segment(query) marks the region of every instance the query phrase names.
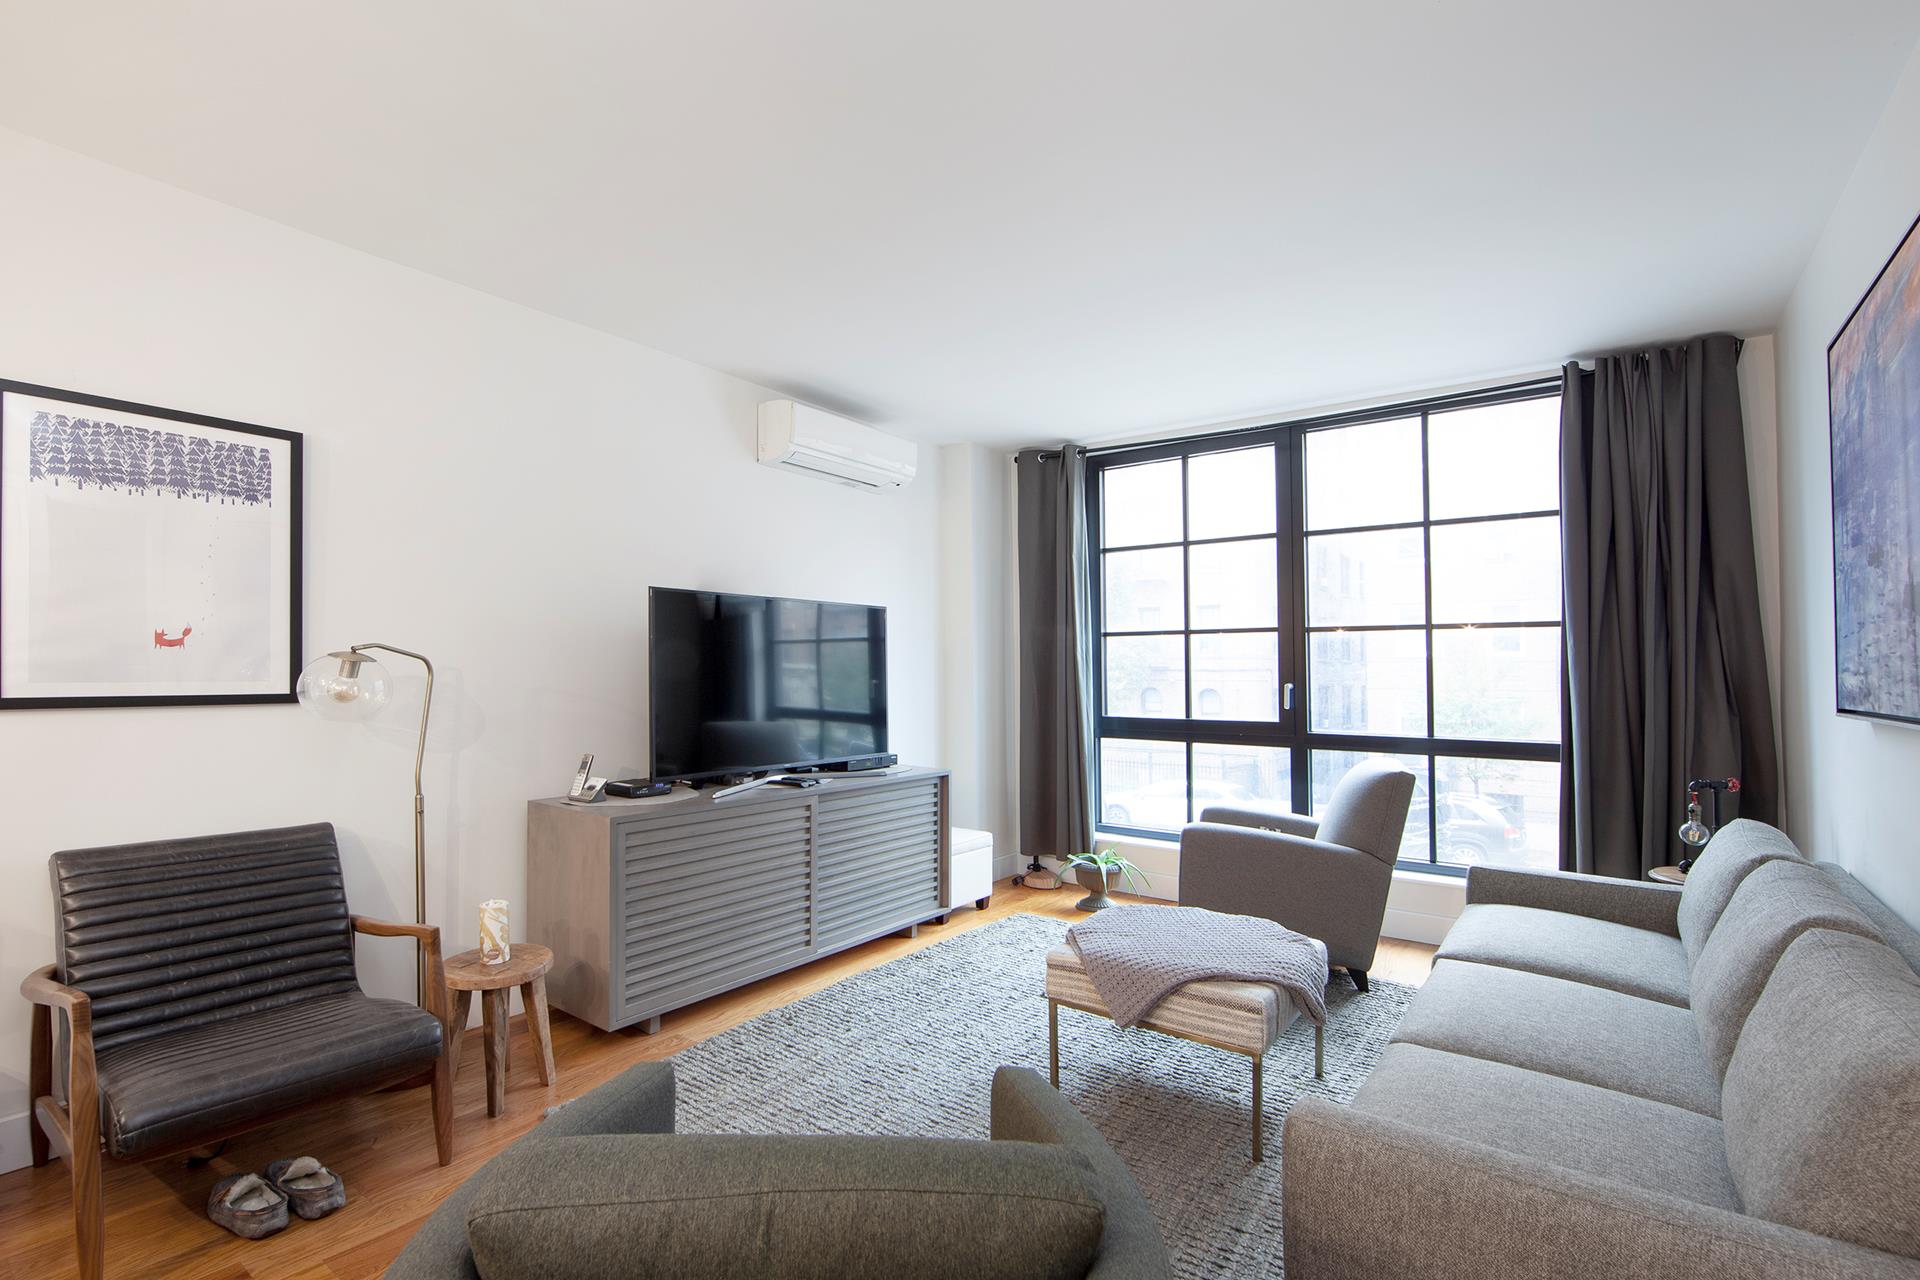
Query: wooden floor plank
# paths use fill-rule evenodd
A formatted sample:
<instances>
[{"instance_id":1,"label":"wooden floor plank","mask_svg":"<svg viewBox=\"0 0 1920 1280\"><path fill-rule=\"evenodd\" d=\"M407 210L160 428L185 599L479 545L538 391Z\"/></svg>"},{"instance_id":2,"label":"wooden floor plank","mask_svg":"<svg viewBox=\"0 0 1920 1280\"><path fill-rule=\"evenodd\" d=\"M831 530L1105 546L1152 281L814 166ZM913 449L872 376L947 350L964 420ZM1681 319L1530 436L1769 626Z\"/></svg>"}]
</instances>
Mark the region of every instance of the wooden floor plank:
<instances>
[{"instance_id":1,"label":"wooden floor plank","mask_svg":"<svg viewBox=\"0 0 1920 1280\"><path fill-rule=\"evenodd\" d=\"M659 1034L603 1033L556 1010L551 1017L557 1084L540 1085L523 1018L515 1018L505 1111L496 1120L487 1118L481 1037L467 1037L455 1092L455 1161L445 1170L436 1163L427 1090L419 1088L357 1099L234 1139L212 1162L190 1169L180 1159L144 1165L106 1164L107 1258L109 1277L164 1277L168 1280L374 1280L446 1195L539 1120L546 1107L587 1092L638 1062L664 1059L697 1042L847 977L1000 918L1023 912L1077 919L1078 890L1037 891L1001 882L985 912L962 908L946 925L924 925L915 939L885 938L666 1015ZM317 1223L294 1220L287 1230L261 1241L241 1241L205 1219L204 1205L213 1183L228 1173L261 1169L272 1159L315 1154L345 1179L348 1206ZM7 1274L65 1280L75 1276L66 1168L58 1162L0 1176L0 1254ZM1384 940L1372 977L1418 985L1425 977L1434 948L1418 943Z\"/></svg>"}]
</instances>

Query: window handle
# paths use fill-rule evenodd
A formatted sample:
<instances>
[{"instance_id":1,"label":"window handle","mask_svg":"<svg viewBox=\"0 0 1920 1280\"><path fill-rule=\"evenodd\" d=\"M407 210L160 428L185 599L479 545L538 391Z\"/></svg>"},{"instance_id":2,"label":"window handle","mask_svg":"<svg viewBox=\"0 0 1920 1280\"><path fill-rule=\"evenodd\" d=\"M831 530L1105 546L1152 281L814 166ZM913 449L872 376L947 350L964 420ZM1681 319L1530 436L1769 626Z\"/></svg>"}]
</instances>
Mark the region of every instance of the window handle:
<instances>
[{"instance_id":1,"label":"window handle","mask_svg":"<svg viewBox=\"0 0 1920 1280\"><path fill-rule=\"evenodd\" d=\"M1288 682L1283 685L1283 710L1291 711L1293 708L1294 684L1292 682Z\"/></svg>"}]
</instances>

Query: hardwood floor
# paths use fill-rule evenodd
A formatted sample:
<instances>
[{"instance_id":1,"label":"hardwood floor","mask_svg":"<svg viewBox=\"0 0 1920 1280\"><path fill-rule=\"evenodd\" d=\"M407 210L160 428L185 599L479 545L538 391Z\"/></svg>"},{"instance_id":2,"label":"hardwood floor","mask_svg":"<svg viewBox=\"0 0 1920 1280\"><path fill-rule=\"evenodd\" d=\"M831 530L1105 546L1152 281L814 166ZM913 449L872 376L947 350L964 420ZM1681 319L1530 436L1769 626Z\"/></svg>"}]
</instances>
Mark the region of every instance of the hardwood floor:
<instances>
[{"instance_id":1,"label":"hardwood floor","mask_svg":"<svg viewBox=\"0 0 1920 1280\"><path fill-rule=\"evenodd\" d=\"M1076 919L1077 890L1039 891L999 883L987 911L961 910L945 925L922 926L917 939L885 938L670 1014L658 1034L604 1033L555 1010L551 1019L557 1082L551 1088L540 1085L523 1019L514 1019L511 1073L503 1115L488 1119L480 1037L468 1035L455 1089L455 1160L445 1169L437 1165L426 1089L375 1095L242 1136L202 1167L189 1168L181 1159L134 1166L108 1161L105 1174L107 1273L110 1277L176 1277L182 1280L358 1280L379 1275L445 1195L538 1121L546 1107L588 1091L637 1062L667 1058L689 1045L856 973L1000 918L1024 912ZM350 1197L346 1207L318 1223L295 1220L285 1231L262 1241L242 1241L207 1221L203 1208L212 1184L229 1173L261 1169L272 1159L315 1154L343 1177ZM46 1167L0 1175L0 1252L8 1276L61 1278L75 1276L67 1167L57 1159ZM1433 947L1384 939L1372 977L1418 985L1426 975Z\"/></svg>"}]
</instances>

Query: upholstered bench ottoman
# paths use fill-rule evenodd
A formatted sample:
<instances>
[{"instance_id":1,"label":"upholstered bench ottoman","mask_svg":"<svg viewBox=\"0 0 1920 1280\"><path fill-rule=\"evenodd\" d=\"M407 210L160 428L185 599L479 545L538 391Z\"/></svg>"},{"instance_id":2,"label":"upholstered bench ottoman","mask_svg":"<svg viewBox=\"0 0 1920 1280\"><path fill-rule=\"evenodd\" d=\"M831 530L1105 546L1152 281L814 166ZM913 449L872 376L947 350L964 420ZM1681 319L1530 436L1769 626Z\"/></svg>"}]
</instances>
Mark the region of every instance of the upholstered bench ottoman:
<instances>
[{"instance_id":1,"label":"upholstered bench ottoman","mask_svg":"<svg viewBox=\"0 0 1920 1280\"><path fill-rule=\"evenodd\" d=\"M948 887L942 906L944 914L938 919L943 925L954 910L969 902L982 911L990 904L993 887L994 846L992 832L955 827L949 830Z\"/></svg>"},{"instance_id":2,"label":"upholstered bench ottoman","mask_svg":"<svg viewBox=\"0 0 1920 1280\"><path fill-rule=\"evenodd\" d=\"M1252 1061L1252 1151L1255 1162L1263 1159L1263 1057L1276 1040L1301 1014L1291 998L1271 984L1228 980L1210 980L1186 984L1160 1002L1137 1026L1245 1055ZM1050 1078L1056 1090L1059 1086L1059 1008L1063 1006L1104 1017L1111 1016L1073 947L1063 944L1047 952L1045 990L1049 1005ZM1322 1078L1324 1070L1324 1028L1315 1027L1315 1078ZM1314 940L1324 968L1327 953L1324 942Z\"/></svg>"}]
</instances>

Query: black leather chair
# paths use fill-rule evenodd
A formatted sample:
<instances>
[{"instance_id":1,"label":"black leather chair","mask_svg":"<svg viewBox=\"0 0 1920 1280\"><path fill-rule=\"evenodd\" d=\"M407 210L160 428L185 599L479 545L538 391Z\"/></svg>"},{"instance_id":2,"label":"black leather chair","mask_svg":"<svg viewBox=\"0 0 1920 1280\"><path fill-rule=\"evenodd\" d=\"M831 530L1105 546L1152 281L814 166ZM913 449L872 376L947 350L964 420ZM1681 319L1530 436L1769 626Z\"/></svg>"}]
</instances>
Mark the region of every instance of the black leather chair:
<instances>
[{"instance_id":1,"label":"black leather chair","mask_svg":"<svg viewBox=\"0 0 1920 1280\"><path fill-rule=\"evenodd\" d=\"M33 1100L32 1155L36 1167L59 1153L70 1165L80 1275L95 1280L104 1272L104 1231L100 1155L138 1161L194 1149L332 1100L401 1084L429 1084L440 1165L451 1161L451 1086L438 932L433 926L383 923L348 914L333 826L315 825L56 853L50 861L56 907L57 963L28 976L21 991L34 1005L30 1091ZM428 1007L364 995L356 978L352 943L356 934L414 937L424 954Z\"/></svg>"}]
</instances>

